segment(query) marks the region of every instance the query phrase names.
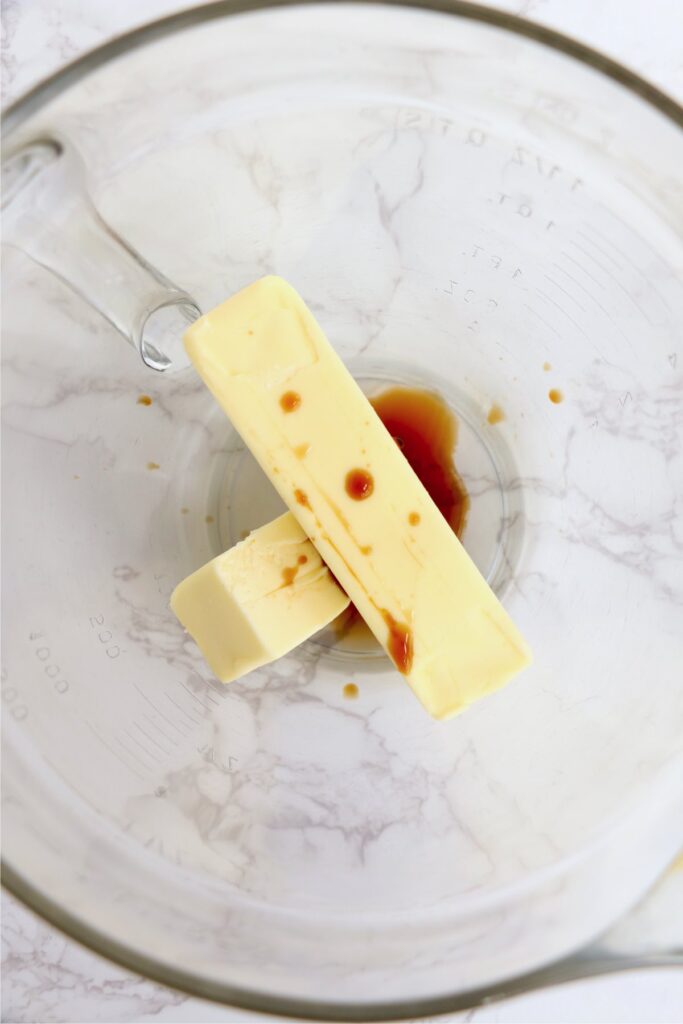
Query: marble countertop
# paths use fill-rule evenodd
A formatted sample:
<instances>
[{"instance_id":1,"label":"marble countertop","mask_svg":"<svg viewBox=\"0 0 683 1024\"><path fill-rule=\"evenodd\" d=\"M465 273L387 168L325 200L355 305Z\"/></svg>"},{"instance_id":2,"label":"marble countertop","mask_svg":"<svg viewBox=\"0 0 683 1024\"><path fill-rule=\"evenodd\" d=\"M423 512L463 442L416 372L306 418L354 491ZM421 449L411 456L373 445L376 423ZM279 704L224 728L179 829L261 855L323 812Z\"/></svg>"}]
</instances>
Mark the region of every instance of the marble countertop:
<instances>
[{"instance_id":1,"label":"marble countertop","mask_svg":"<svg viewBox=\"0 0 683 1024\"><path fill-rule=\"evenodd\" d=\"M85 1021L255 1021L273 1018L214 1005L152 983L119 968L79 946L45 924L7 895L2 896L2 1020L10 1022ZM185 6L171 0L119 0L115 5L89 0L3 0L2 87L4 105L56 69L113 36ZM577 37L628 65L677 98L683 100L683 65L675 27L682 15L679 0L555 0L499 0L493 5L541 22ZM577 982L455 1015L447 1019L484 1022L549 1021L679 1021L683 1004L683 970L648 970ZM683 917L683 872L679 871L674 889L667 888L666 899L659 898L666 915Z\"/></svg>"}]
</instances>

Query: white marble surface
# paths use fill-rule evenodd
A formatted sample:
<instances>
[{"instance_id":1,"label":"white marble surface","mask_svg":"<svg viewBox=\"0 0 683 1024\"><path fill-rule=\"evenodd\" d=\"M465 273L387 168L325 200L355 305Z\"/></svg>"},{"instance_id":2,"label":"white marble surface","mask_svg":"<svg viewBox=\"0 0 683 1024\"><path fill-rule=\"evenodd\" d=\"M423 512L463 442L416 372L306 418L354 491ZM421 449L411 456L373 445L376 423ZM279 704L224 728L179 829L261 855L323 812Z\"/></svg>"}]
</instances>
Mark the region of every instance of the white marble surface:
<instances>
[{"instance_id":1,"label":"white marble surface","mask_svg":"<svg viewBox=\"0 0 683 1024\"><path fill-rule=\"evenodd\" d=\"M10 899L5 897L3 925L3 1019L9 1021L47 1021L246 1020L263 1018L202 1003L136 978L81 949L41 923ZM114 34L176 8L166 0L106 4L72 0L64 3L7 1L4 6L3 67L4 103L77 54ZM673 27L681 13L677 0L663 0L647 5L617 2L568 3L561 0L510 2L499 5L562 29L623 60L677 96L683 95L683 78ZM617 977L576 984L452 1018L485 1021L545 1020L549 1021L678 1020L683 1002L683 978L670 970Z\"/></svg>"}]
</instances>

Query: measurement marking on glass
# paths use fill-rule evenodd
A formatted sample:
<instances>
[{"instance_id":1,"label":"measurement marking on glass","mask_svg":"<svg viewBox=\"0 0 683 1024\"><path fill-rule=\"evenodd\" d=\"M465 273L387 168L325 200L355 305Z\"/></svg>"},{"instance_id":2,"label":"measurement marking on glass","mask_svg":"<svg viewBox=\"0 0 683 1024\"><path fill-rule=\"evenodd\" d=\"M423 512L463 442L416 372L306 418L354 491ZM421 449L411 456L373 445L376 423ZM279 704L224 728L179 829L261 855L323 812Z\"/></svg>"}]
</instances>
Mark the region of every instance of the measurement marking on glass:
<instances>
[{"instance_id":1,"label":"measurement marking on glass","mask_svg":"<svg viewBox=\"0 0 683 1024\"><path fill-rule=\"evenodd\" d=\"M575 266L591 281L604 291L604 284L599 280L578 261L564 250L562 250L561 255Z\"/></svg>"},{"instance_id":2,"label":"measurement marking on glass","mask_svg":"<svg viewBox=\"0 0 683 1024\"><path fill-rule=\"evenodd\" d=\"M113 748L103 736L101 736L90 721L86 719L85 723L99 742L129 771L133 773L140 781L145 782L145 777L142 775L125 760L117 750Z\"/></svg>"},{"instance_id":3,"label":"measurement marking on glass","mask_svg":"<svg viewBox=\"0 0 683 1024\"><path fill-rule=\"evenodd\" d=\"M154 719L148 713L143 713L142 717L152 725L159 732L161 736L175 747L179 747L179 742L173 737L168 735Z\"/></svg>"},{"instance_id":4,"label":"measurement marking on glass","mask_svg":"<svg viewBox=\"0 0 683 1024\"><path fill-rule=\"evenodd\" d=\"M571 240L569 244L573 246L581 252L583 256L589 259L605 273L621 290L627 297L634 307L649 324L652 323L648 315L628 290L609 268L604 266L599 260L576 241Z\"/></svg>"},{"instance_id":5,"label":"measurement marking on glass","mask_svg":"<svg viewBox=\"0 0 683 1024\"><path fill-rule=\"evenodd\" d=\"M181 682L180 684L192 698L198 702L205 710L210 712L211 708L202 701L191 689Z\"/></svg>"},{"instance_id":6,"label":"measurement marking on glass","mask_svg":"<svg viewBox=\"0 0 683 1024\"><path fill-rule=\"evenodd\" d=\"M536 288L537 294L544 300L556 307L576 328L587 340L591 340L588 335L577 321L558 303L540 289Z\"/></svg>"},{"instance_id":7,"label":"measurement marking on glass","mask_svg":"<svg viewBox=\"0 0 683 1024\"><path fill-rule=\"evenodd\" d=\"M150 734L144 729L142 727L138 722L134 722L133 725L136 728L152 743L161 751L163 755L168 756L171 752L164 747Z\"/></svg>"},{"instance_id":8,"label":"measurement marking on glass","mask_svg":"<svg viewBox=\"0 0 683 1024\"><path fill-rule=\"evenodd\" d=\"M614 275L613 271L602 262L593 254L587 250L580 244L573 239L570 239L569 244L578 250L586 259L590 259L600 270L617 283L618 283L618 279Z\"/></svg>"},{"instance_id":9,"label":"measurement marking on glass","mask_svg":"<svg viewBox=\"0 0 683 1024\"><path fill-rule=\"evenodd\" d=\"M524 302L524 307L535 316L538 320L542 322L545 327L550 330L559 338L563 340L562 334L539 314L534 308L525 303Z\"/></svg>"},{"instance_id":10,"label":"measurement marking on glass","mask_svg":"<svg viewBox=\"0 0 683 1024\"><path fill-rule=\"evenodd\" d=\"M214 682L210 680L205 682L211 690L218 695L221 700L224 699L225 694L224 690L219 685L214 683ZM220 703L217 701L212 698L211 694L207 693L207 698L212 701L217 705Z\"/></svg>"},{"instance_id":11,"label":"measurement marking on glass","mask_svg":"<svg viewBox=\"0 0 683 1024\"><path fill-rule=\"evenodd\" d=\"M126 754L140 765L146 772L150 772L154 770L152 766L147 764L142 759L138 757L136 753L128 748L120 736L115 736L116 741L121 745Z\"/></svg>"},{"instance_id":12,"label":"measurement marking on glass","mask_svg":"<svg viewBox=\"0 0 683 1024\"><path fill-rule=\"evenodd\" d=\"M596 297L592 293L588 288L568 271L557 263L551 265L566 276L592 300L604 314L608 319L612 320L611 314L608 311ZM569 255L563 252L562 256L575 263Z\"/></svg>"},{"instance_id":13,"label":"measurement marking on glass","mask_svg":"<svg viewBox=\"0 0 683 1024\"><path fill-rule=\"evenodd\" d=\"M583 312L586 312L585 308L572 293L568 291L553 278L547 274L543 274L544 278L551 284L564 294L568 298Z\"/></svg>"},{"instance_id":14,"label":"measurement marking on glass","mask_svg":"<svg viewBox=\"0 0 683 1024\"><path fill-rule=\"evenodd\" d=\"M156 713L183 737L187 736L187 733L180 729L178 725L165 715L144 692L137 683L134 683L134 687L143 698L153 709Z\"/></svg>"},{"instance_id":15,"label":"measurement marking on glass","mask_svg":"<svg viewBox=\"0 0 683 1024\"><path fill-rule=\"evenodd\" d=\"M224 689L221 685L216 683L212 680L206 680L197 674L196 677L207 689L207 691L213 691L204 693L207 700L211 701L214 705L218 706L219 702L212 694L216 693L221 700L225 697Z\"/></svg>"},{"instance_id":16,"label":"measurement marking on glass","mask_svg":"<svg viewBox=\"0 0 683 1024\"><path fill-rule=\"evenodd\" d=\"M585 232L578 228L576 233L589 244L593 246L608 260L616 267L616 269L621 271L624 269L623 265L616 260L606 249L601 246Z\"/></svg>"},{"instance_id":17,"label":"measurement marking on glass","mask_svg":"<svg viewBox=\"0 0 683 1024\"><path fill-rule=\"evenodd\" d=\"M198 719L193 716L180 705L170 694L166 693L165 695L170 702L184 715L192 722L195 726L201 724L203 720L200 718Z\"/></svg>"},{"instance_id":18,"label":"measurement marking on glass","mask_svg":"<svg viewBox=\"0 0 683 1024\"><path fill-rule=\"evenodd\" d=\"M671 265L665 260L661 256L643 236L635 229L601 202L597 203L604 213L610 217L637 239L639 243L649 250L650 254L670 274L675 270ZM618 251L627 261L633 269L637 271L649 287L657 294L668 310L670 310L669 304L658 288L654 281L648 278L640 268L628 258L628 248L618 249L614 242L613 242L592 225L590 225L591 230L599 237Z\"/></svg>"},{"instance_id":19,"label":"measurement marking on glass","mask_svg":"<svg viewBox=\"0 0 683 1024\"><path fill-rule=\"evenodd\" d=\"M152 750L150 750L125 728L122 733L132 742L137 745L144 754L159 764L163 764L163 759L158 757Z\"/></svg>"}]
</instances>

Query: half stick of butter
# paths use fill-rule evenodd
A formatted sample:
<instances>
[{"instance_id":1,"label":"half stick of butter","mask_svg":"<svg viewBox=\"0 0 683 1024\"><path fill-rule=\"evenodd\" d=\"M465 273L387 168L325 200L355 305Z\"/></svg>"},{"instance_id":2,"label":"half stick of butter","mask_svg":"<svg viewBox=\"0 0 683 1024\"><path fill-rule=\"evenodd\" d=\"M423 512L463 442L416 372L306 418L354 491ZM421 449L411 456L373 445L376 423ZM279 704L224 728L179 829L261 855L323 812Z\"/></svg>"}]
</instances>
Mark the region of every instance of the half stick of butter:
<instances>
[{"instance_id":1,"label":"half stick of butter","mask_svg":"<svg viewBox=\"0 0 683 1024\"><path fill-rule=\"evenodd\" d=\"M270 523L254 531L243 541L209 562L179 584L171 597L171 608L197 643L214 674L223 682L228 682L287 653L326 625L349 605L349 599L336 582L294 517L287 513Z\"/></svg>"},{"instance_id":2,"label":"half stick of butter","mask_svg":"<svg viewBox=\"0 0 683 1024\"><path fill-rule=\"evenodd\" d=\"M193 364L346 592L428 711L437 718L447 718L507 681L530 661L530 650L361 391L336 354L309 310L292 287L278 277L267 277L251 285L197 321L185 334L185 345Z\"/></svg>"}]
</instances>

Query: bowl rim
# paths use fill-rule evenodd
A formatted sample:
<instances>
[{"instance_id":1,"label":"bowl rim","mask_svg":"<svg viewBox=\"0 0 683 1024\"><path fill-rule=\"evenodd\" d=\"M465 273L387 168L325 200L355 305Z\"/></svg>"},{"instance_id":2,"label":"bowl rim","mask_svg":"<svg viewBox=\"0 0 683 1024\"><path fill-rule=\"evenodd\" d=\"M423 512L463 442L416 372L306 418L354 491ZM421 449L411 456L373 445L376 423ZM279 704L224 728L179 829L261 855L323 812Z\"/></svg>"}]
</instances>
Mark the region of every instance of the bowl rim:
<instances>
[{"instance_id":1,"label":"bowl rim","mask_svg":"<svg viewBox=\"0 0 683 1024\"><path fill-rule=\"evenodd\" d=\"M182 10L132 29L87 52L40 81L7 106L0 118L0 125L6 135L12 133L29 117L57 95L96 69L124 53L194 26L233 15L289 7L340 3L340 0L211 0L199 6ZM647 102L683 129L683 105L663 90L621 63L569 35L517 15L468 0L351 0L356 5L368 4L413 8L453 15L503 29L544 45L591 67L610 78Z\"/></svg>"},{"instance_id":2,"label":"bowl rim","mask_svg":"<svg viewBox=\"0 0 683 1024\"><path fill-rule=\"evenodd\" d=\"M565 958L560 961L485 987L436 997L369 1004L336 1004L314 1000L266 995L226 983L209 980L141 954L82 921L28 881L2 857L2 885L16 899L69 938L122 967L192 996L255 1012L314 1020L381 1021L457 1012L530 991L600 974L638 968L681 966L683 955L669 955ZM331 5L350 0L212 0L196 7L181 10L134 28L87 52L45 78L8 105L0 116L3 138L12 135L31 116L70 87L119 56L192 27L235 15L291 7ZM683 104L626 66L570 36L520 16L468 0L351 0L357 7L365 4L428 11L466 19L514 33L573 59L596 70L640 98L683 130Z\"/></svg>"},{"instance_id":3,"label":"bowl rim","mask_svg":"<svg viewBox=\"0 0 683 1024\"><path fill-rule=\"evenodd\" d=\"M490 985L442 996L373 1004L336 1004L296 998L264 995L256 991L198 978L195 974L180 968L169 969L152 957L131 953L126 946L78 920L49 897L28 883L12 868L3 863L2 884L13 897L70 940L126 970L186 995L225 1006L295 1020L339 1022L345 1024L410 1020L465 1011L536 991L560 986L574 981L628 971L683 967L683 951L676 950L647 953L615 953L598 951L592 955L572 955L539 968Z\"/></svg>"}]
</instances>

